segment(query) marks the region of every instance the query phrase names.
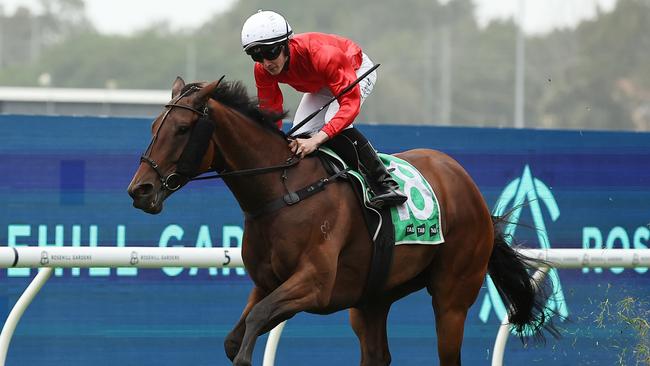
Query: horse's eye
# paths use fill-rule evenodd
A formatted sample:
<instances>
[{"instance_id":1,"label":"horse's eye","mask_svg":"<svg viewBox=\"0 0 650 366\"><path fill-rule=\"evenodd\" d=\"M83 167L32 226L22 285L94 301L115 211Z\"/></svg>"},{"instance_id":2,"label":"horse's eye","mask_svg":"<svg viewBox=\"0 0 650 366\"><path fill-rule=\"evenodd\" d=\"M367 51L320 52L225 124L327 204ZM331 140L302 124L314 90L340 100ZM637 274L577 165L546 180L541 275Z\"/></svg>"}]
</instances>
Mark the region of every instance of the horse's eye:
<instances>
[{"instance_id":1,"label":"horse's eye","mask_svg":"<svg viewBox=\"0 0 650 366\"><path fill-rule=\"evenodd\" d=\"M179 126L177 132L177 134L181 135L187 133L190 129L190 127L188 126Z\"/></svg>"}]
</instances>

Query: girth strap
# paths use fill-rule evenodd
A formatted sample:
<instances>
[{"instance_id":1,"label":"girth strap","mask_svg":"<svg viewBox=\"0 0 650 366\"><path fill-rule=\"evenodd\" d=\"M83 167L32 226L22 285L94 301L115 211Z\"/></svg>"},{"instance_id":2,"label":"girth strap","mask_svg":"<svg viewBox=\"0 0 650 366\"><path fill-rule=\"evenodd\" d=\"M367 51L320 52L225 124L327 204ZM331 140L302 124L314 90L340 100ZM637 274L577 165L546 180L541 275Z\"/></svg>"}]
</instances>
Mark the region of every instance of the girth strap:
<instances>
[{"instance_id":1,"label":"girth strap","mask_svg":"<svg viewBox=\"0 0 650 366\"><path fill-rule=\"evenodd\" d=\"M325 186L333 182L338 178L348 172L349 169L344 169L327 178L323 178L297 191L288 193L274 200L269 202L259 209L249 212L244 211L244 215L246 219L252 219L265 214L271 213L284 207L294 205L311 196L324 190Z\"/></svg>"}]
</instances>

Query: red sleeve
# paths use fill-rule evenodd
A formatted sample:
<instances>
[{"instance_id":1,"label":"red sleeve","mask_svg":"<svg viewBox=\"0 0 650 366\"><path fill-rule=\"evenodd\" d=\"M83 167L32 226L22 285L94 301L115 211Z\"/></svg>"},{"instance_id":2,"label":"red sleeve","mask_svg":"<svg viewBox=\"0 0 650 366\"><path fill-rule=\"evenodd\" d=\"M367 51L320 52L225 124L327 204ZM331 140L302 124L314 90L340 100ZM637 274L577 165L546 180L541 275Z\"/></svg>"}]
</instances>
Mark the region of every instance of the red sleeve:
<instances>
[{"instance_id":1,"label":"red sleeve","mask_svg":"<svg viewBox=\"0 0 650 366\"><path fill-rule=\"evenodd\" d=\"M314 59L314 65L317 71L326 75L328 82L328 86L333 95L336 95L355 81L357 77L354 69L352 65L341 50L335 47L325 46L312 56ZM331 138L351 124L359 113L361 101L360 90L358 85L357 85L338 99L339 109L335 116L321 129Z\"/></svg>"},{"instance_id":2,"label":"red sleeve","mask_svg":"<svg viewBox=\"0 0 650 366\"><path fill-rule=\"evenodd\" d=\"M256 63L254 69L254 73L256 84L259 105L260 109L274 111L272 112L283 113L283 96L278 84L277 81L273 80L267 72L260 65ZM283 128L281 119L276 122L279 129Z\"/></svg>"}]
</instances>

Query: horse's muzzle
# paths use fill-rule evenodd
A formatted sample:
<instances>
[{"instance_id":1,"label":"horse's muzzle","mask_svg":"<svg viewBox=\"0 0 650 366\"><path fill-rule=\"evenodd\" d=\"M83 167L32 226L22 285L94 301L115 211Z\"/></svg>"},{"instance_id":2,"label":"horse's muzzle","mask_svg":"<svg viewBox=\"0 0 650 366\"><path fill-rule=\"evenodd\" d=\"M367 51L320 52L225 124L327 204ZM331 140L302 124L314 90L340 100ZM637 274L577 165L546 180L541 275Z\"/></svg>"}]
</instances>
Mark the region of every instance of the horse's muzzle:
<instances>
[{"instance_id":1,"label":"horse's muzzle","mask_svg":"<svg viewBox=\"0 0 650 366\"><path fill-rule=\"evenodd\" d=\"M162 196L156 192L154 185L150 183L142 183L129 186L128 193L133 198L133 206L146 212L152 214L159 214L162 210Z\"/></svg>"}]
</instances>

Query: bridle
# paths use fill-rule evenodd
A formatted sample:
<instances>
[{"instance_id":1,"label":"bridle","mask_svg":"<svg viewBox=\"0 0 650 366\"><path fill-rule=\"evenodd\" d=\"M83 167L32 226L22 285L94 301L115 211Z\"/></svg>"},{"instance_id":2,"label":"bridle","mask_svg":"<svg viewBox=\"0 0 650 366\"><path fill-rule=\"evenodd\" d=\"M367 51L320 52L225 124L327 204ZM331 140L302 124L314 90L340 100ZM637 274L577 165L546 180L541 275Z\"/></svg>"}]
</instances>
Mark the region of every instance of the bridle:
<instances>
[{"instance_id":1,"label":"bridle","mask_svg":"<svg viewBox=\"0 0 650 366\"><path fill-rule=\"evenodd\" d=\"M166 110L161 122L153 136L144 154L140 158L140 162L146 163L156 172L163 187L168 190L174 192L192 179L175 171L165 176L160 170L158 163L150 157L154 144L157 139L159 131L163 126L167 117L173 108L179 108L191 111L197 114L199 119L203 118L207 118L207 104L200 110L188 105L178 104L179 100L187 95L201 89L196 86L192 86L176 98L169 103L165 105ZM222 77L219 82L224 78Z\"/></svg>"},{"instance_id":2,"label":"bridle","mask_svg":"<svg viewBox=\"0 0 650 366\"><path fill-rule=\"evenodd\" d=\"M223 170L213 175L197 177L197 169L192 169L186 174L178 169L180 165L186 166L186 160L203 156L215 124L209 119L207 102L202 108L196 108L192 106L178 103L180 99L200 89L198 86L193 85L169 103L165 105L166 111L144 154L140 158L140 162L148 164L156 173L164 189L173 192L179 189L190 181L195 180L214 179L237 176L256 175L282 170L281 178L286 194L276 199L266 203L256 210L244 213L247 219L252 219L297 203L325 189L325 186L335 181L346 174L349 168L343 169L326 178L322 178L315 182L296 191L289 189L287 182L287 169L297 165L301 159L297 154L290 157L282 164L265 167L230 171ZM190 137L176 165L176 170L167 175L162 173L158 163L151 158L151 152L156 141L159 133L173 107L191 111L198 116ZM205 143L201 152L190 147L195 140ZM223 77L218 80L217 86L222 81Z\"/></svg>"},{"instance_id":3,"label":"bridle","mask_svg":"<svg viewBox=\"0 0 650 366\"><path fill-rule=\"evenodd\" d=\"M163 188L172 192L177 190L190 181L197 180L216 179L233 176L257 175L289 168L298 164L301 159L296 155L289 158L282 164L259 168L246 169L224 172L207 176L196 177L192 177L193 174L185 174L177 170L165 176L161 171L158 163L150 157L153 146L158 136L160 130L164 124L168 115L173 108L179 108L191 111L198 115L198 122L195 124L194 129L204 120L204 125L208 124L212 127L212 123L208 117L208 109L207 104L198 109L188 105L178 103L180 99L196 91L202 89L197 86L193 86L164 106L167 108L161 122L151 140L144 154L140 156L140 161L148 164L156 173L160 181ZM179 160L179 164L185 157L185 150ZM218 86L225 76L222 76L217 83Z\"/></svg>"}]
</instances>

